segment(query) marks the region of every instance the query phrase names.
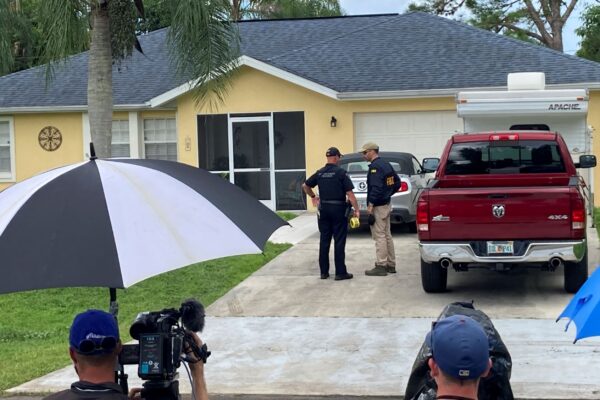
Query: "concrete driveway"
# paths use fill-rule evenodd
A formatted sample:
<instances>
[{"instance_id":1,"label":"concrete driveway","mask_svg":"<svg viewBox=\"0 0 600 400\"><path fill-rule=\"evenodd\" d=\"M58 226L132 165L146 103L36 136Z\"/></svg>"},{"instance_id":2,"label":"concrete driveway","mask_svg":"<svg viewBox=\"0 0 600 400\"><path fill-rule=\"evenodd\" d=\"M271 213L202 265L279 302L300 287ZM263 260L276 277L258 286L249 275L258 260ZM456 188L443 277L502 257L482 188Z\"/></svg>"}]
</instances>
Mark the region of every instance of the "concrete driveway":
<instances>
[{"instance_id":1,"label":"concrete driveway","mask_svg":"<svg viewBox=\"0 0 600 400\"><path fill-rule=\"evenodd\" d=\"M347 281L320 280L317 258L319 243L317 234L311 236L280 256L257 272L210 307L211 315L223 317L240 316L357 317L379 318L384 317L421 317L435 318L446 304L456 301L474 301L476 306L493 318L556 318L572 296L563 291L563 270L559 269L553 273L534 270L526 270L501 273L479 270L464 272L448 271L448 292L441 294L427 294L421 289L420 266L417 237L399 225L393 229L398 273L382 277L369 277L364 275L364 270L372 268L374 260L374 244L367 229L349 234L346 255L348 271L354 274L354 279ZM590 266L595 267L598 256L598 240L590 243ZM331 271L333 275L333 255L331 255Z\"/></svg>"},{"instance_id":2,"label":"concrete driveway","mask_svg":"<svg viewBox=\"0 0 600 400\"><path fill-rule=\"evenodd\" d=\"M202 335L213 353L206 367L209 392L216 395L321 396L378 396L400 398L403 394L416 355L431 324L446 304L455 301L472 301L492 318L513 357L512 386L517 399L600 399L600 338L586 339L573 346L574 329L563 333L565 323L553 321L572 297L562 291L562 271L551 273L532 270L502 274L479 271L464 273L449 272L449 293L429 294L422 292L419 271L420 267L416 235L399 228L393 229L399 273L385 277L366 277L363 271L373 266L374 244L366 230L349 235L347 247L347 266L356 277L348 281L320 280L317 262L318 240L315 215L306 214L293 221L294 229L282 228L271 240L300 242L262 268L209 307L205 331ZM16 388L15 393L60 390L76 378L70 367ZM594 268L598 261L598 241L594 230L590 229L590 265ZM140 385L135 369L129 368L130 386ZM181 392L189 393L189 385L182 379Z\"/></svg>"}]
</instances>

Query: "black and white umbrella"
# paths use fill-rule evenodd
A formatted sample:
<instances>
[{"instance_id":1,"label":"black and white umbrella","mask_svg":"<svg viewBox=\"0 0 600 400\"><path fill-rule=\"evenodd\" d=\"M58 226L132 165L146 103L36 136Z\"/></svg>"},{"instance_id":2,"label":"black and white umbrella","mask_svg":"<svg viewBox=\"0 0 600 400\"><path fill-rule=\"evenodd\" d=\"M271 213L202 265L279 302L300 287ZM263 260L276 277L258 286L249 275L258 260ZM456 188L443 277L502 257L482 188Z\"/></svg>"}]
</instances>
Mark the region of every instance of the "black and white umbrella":
<instances>
[{"instance_id":1,"label":"black and white umbrella","mask_svg":"<svg viewBox=\"0 0 600 400\"><path fill-rule=\"evenodd\" d=\"M154 160L114 159L93 159L88 161L51 170L14 185L0 193L0 293L45 288L87 286L125 288L154 275L205 260L240 254L260 253L270 235L285 222L252 196L221 178L201 169L180 163Z\"/></svg>"}]
</instances>

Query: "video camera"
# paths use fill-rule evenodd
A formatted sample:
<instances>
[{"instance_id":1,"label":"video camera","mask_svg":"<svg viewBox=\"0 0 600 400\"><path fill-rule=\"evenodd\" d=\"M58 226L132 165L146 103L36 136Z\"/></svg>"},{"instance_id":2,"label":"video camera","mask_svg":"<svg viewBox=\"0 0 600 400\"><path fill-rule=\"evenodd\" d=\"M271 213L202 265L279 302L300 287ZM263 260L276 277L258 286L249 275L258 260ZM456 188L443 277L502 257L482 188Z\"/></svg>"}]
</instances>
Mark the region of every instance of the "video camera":
<instances>
[{"instance_id":1,"label":"video camera","mask_svg":"<svg viewBox=\"0 0 600 400\"><path fill-rule=\"evenodd\" d=\"M130 328L130 334L132 338L138 340L140 344L124 345L119 357L120 365L138 364L138 376L145 381L141 396L146 399L161 398L178 398L178 390L177 371L182 361L193 362L206 362L211 353L205 343L199 348L191 335L204 329L205 313L203 305L194 299L189 299L183 302L179 310L172 308L159 311L139 313ZM181 354L194 354L194 361Z\"/></svg>"}]
</instances>

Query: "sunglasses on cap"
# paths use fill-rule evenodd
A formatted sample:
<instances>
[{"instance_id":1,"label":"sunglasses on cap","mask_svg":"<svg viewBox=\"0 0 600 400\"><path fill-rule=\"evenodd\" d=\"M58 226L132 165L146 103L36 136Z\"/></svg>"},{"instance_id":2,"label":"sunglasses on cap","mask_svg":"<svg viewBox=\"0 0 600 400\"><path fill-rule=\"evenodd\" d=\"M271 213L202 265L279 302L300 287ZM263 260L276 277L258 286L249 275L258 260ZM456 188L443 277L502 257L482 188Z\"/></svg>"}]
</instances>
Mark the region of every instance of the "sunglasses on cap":
<instances>
[{"instance_id":1,"label":"sunglasses on cap","mask_svg":"<svg viewBox=\"0 0 600 400\"><path fill-rule=\"evenodd\" d=\"M115 336L107 336L103 337L99 343L93 340L89 339L84 339L80 341L77 350L78 353L83 354L93 354L99 352L99 351L107 353L111 351L116 347L118 340Z\"/></svg>"}]
</instances>

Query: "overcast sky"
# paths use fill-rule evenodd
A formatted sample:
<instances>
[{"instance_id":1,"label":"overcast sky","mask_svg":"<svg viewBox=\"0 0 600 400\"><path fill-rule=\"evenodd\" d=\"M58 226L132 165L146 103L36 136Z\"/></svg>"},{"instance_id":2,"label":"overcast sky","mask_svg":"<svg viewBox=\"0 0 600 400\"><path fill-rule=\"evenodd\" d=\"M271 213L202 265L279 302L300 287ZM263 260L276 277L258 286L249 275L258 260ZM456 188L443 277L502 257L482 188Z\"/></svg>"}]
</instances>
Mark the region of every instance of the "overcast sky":
<instances>
[{"instance_id":1,"label":"overcast sky","mask_svg":"<svg viewBox=\"0 0 600 400\"><path fill-rule=\"evenodd\" d=\"M372 14L387 13L404 13L411 0L339 0L341 6L348 15ZM579 0L579 4L576 7L574 12L567 22L563 34L563 44L565 53L573 54L579 49L579 37L573 32L581 23L579 19L579 14L585 7L586 2L594 0Z\"/></svg>"}]
</instances>

